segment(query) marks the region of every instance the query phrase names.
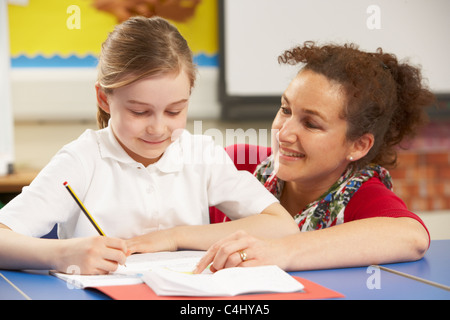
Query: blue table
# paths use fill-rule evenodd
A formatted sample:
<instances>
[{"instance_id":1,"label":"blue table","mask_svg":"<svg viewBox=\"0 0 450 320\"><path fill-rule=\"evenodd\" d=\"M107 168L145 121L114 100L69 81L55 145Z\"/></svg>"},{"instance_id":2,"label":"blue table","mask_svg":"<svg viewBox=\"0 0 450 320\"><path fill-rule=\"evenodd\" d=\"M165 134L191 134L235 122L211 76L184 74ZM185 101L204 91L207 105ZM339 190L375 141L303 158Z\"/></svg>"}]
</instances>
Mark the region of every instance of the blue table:
<instances>
[{"instance_id":1,"label":"blue table","mask_svg":"<svg viewBox=\"0 0 450 320\"><path fill-rule=\"evenodd\" d=\"M450 240L439 240L437 241L432 241L425 257L417 262L411 263L402 263L383 265L383 266L396 271L419 277L424 279L442 284L450 288Z\"/></svg>"},{"instance_id":2,"label":"blue table","mask_svg":"<svg viewBox=\"0 0 450 320\"><path fill-rule=\"evenodd\" d=\"M100 300L109 299L107 296L94 290L87 290L72 288L64 281L48 274L48 271L44 272L36 271L12 271L0 270L0 300L25 300L29 299L36 300ZM1 275L5 277L4 279Z\"/></svg>"},{"instance_id":3,"label":"blue table","mask_svg":"<svg viewBox=\"0 0 450 320\"><path fill-rule=\"evenodd\" d=\"M429 299L450 300L450 291L416 280L374 267L362 267L360 268L349 268L311 271L291 272L292 275L298 276L309 280L341 293L345 295L345 299L352 299L356 300L365 299L369 300L412 299L425 300ZM67 283L44 272L31 271L27 272L0 270L0 300L4 299L13 300L25 299L50 300L54 299L61 300L104 300L110 298L94 290L86 290L70 288ZM450 240L432 241L430 248L423 259L413 262L382 265L384 267L423 279L432 281L445 286L450 286Z\"/></svg>"},{"instance_id":4,"label":"blue table","mask_svg":"<svg viewBox=\"0 0 450 320\"><path fill-rule=\"evenodd\" d=\"M382 267L426 280L429 280L448 287L447 290L416 280L387 271L373 267L351 268L313 271L293 272L292 274L312 281L339 292L345 295L346 299L382 299L386 300L393 299L416 299L425 300L429 299L450 300L450 240L433 240L424 258L418 261L411 262L381 265Z\"/></svg>"},{"instance_id":5,"label":"blue table","mask_svg":"<svg viewBox=\"0 0 450 320\"><path fill-rule=\"evenodd\" d=\"M450 300L450 292L430 285L385 271L380 269L363 267L365 268L351 268L327 270L300 272L291 273L309 280L341 293L345 295L345 299L358 300L393 300L397 299L408 300L426 300L430 299L435 300ZM379 280L378 285L373 286L372 278L377 277Z\"/></svg>"}]
</instances>

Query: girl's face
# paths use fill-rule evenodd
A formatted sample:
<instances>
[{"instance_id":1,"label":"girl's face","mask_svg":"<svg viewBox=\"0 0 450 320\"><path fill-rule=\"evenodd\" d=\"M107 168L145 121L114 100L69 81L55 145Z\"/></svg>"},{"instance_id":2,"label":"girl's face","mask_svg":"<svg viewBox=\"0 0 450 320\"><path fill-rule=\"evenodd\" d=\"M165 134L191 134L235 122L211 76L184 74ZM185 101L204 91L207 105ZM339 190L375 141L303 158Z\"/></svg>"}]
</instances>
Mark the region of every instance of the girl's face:
<instances>
[{"instance_id":1,"label":"girl's face","mask_svg":"<svg viewBox=\"0 0 450 320\"><path fill-rule=\"evenodd\" d=\"M272 127L272 132L276 133L277 141L273 141L274 155L276 160L277 176L282 180L302 183L313 188L321 188L325 190L339 178L349 163L348 159L352 152L352 143L346 141L347 122L339 116L345 103L345 98L340 85L331 82L324 76L308 70L302 70L290 84L282 96L281 107L275 118Z\"/></svg>"},{"instance_id":2,"label":"girl's face","mask_svg":"<svg viewBox=\"0 0 450 320\"><path fill-rule=\"evenodd\" d=\"M142 79L127 86L115 89L112 94L104 95L101 89L97 88L99 104L111 117L110 124L116 138L127 153L135 160L147 166L158 161L168 147L178 136L186 126L188 106L191 88L189 79L185 71L178 73L164 74Z\"/></svg>"}]
</instances>

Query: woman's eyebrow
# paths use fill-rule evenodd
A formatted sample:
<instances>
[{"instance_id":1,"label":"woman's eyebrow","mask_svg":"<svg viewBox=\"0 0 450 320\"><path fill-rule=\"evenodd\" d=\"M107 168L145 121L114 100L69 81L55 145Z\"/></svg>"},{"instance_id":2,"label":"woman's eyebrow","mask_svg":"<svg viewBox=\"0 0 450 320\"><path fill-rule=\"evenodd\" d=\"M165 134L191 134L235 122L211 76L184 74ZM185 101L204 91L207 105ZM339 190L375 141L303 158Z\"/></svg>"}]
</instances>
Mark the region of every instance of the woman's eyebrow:
<instances>
[{"instance_id":1,"label":"woman's eyebrow","mask_svg":"<svg viewBox=\"0 0 450 320\"><path fill-rule=\"evenodd\" d=\"M303 108L302 107L302 112L303 112L310 115L316 116L324 120L325 121L327 121L328 117L327 119L326 115L318 111L313 109ZM283 101L288 105L290 105L289 99L287 98L285 94L283 94L282 97L282 101Z\"/></svg>"},{"instance_id":2,"label":"woman's eyebrow","mask_svg":"<svg viewBox=\"0 0 450 320\"><path fill-rule=\"evenodd\" d=\"M307 114L318 117L325 121L328 121L328 119L326 115L321 112L314 109L302 108L301 111ZM289 100L284 93L281 97L281 101L283 102L284 101L289 107L290 103Z\"/></svg>"},{"instance_id":3,"label":"woman's eyebrow","mask_svg":"<svg viewBox=\"0 0 450 320\"><path fill-rule=\"evenodd\" d=\"M316 110L308 109L303 109L303 111L304 113L319 117L320 118L324 120L325 121L327 121L327 117L322 113Z\"/></svg>"}]
</instances>

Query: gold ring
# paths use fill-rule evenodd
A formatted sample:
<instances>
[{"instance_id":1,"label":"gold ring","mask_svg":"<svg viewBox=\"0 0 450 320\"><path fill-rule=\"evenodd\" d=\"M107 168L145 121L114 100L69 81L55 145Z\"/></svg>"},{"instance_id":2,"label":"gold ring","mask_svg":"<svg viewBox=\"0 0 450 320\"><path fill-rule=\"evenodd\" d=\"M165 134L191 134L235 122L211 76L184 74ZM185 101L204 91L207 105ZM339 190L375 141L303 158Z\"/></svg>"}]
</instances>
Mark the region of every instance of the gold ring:
<instances>
[{"instance_id":1,"label":"gold ring","mask_svg":"<svg viewBox=\"0 0 450 320\"><path fill-rule=\"evenodd\" d=\"M242 261L243 262L247 260L247 253L243 250L238 252L240 253L239 254Z\"/></svg>"}]
</instances>

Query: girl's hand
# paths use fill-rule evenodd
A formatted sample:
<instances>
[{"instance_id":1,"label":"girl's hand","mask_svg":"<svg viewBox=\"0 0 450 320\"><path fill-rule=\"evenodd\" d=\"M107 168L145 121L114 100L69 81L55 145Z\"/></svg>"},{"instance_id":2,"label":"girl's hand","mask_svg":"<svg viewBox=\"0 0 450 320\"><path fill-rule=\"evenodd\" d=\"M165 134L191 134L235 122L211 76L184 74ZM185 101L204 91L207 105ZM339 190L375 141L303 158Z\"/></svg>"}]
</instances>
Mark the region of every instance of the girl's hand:
<instances>
[{"instance_id":1,"label":"girl's hand","mask_svg":"<svg viewBox=\"0 0 450 320\"><path fill-rule=\"evenodd\" d=\"M143 253L165 251L175 251L178 249L176 239L176 227L171 229L156 231L140 236L139 236L126 240L127 250L128 248L128 254L137 253Z\"/></svg>"},{"instance_id":2,"label":"girl's hand","mask_svg":"<svg viewBox=\"0 0 450 320\"><path fill-rule=\"evenodd\" d=\"M245 267L265 265L278 265L284 267L280 263L280 255L277 255L277 249L272 241L265 240L261 240L249 235L243 231L239 231L219 241L210 248L205 255L199 262L193 273L201 273L207 266L211 264L210 269L213 272L226 268L233 267Z\"/></svg>"},{"instance_id":3,"label":"girl's hand","mask_svg":"<svg viewBox=\"0 0 450 320\"><path fill-rule=\"evenodd\" d=\"M56 269L61 272L81 274L105 274L117 270L119 264L124 266L127 255L126 241L119 239L99 236L88 238L80 238L64 240L57 240L62 243L60 254L55 257L56 263Z\"/></svg>"}]
</instances>

